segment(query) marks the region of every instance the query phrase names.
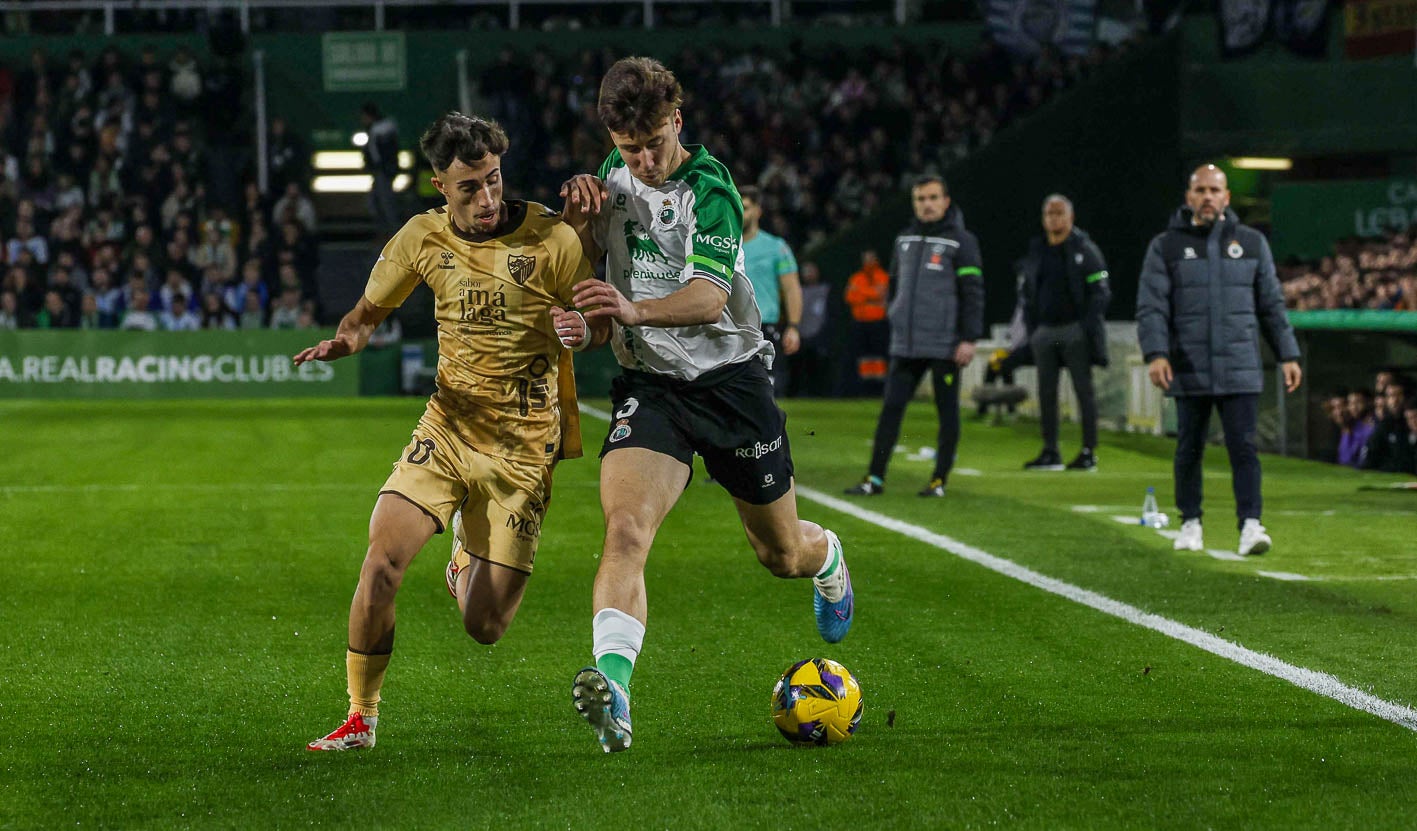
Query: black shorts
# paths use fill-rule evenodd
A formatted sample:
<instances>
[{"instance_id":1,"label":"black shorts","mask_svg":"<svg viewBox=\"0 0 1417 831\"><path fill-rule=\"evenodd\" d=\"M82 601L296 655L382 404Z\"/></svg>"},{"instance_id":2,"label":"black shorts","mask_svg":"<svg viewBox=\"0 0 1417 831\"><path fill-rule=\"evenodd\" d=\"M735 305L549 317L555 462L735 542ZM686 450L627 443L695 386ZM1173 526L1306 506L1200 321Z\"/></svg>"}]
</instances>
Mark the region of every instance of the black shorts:
<instances>
[{"instance_id":1,"label":"black shorts","mask_svg":"<svg viewBox=\"0 0 1417 831\"><path fill-rule=\"evenodd\" d=\"M612 382L613 418L600 457L614 450L629 447L642 448L668 455L691 467L694 452L703 457L708 474L735 498L751 504L769 504L787 493L792 484L793 468L785 425L786 415L774 402L771 378L761 360L755 358L709 372L689 383L628 369Z\"/></svg>"}]
</instances>

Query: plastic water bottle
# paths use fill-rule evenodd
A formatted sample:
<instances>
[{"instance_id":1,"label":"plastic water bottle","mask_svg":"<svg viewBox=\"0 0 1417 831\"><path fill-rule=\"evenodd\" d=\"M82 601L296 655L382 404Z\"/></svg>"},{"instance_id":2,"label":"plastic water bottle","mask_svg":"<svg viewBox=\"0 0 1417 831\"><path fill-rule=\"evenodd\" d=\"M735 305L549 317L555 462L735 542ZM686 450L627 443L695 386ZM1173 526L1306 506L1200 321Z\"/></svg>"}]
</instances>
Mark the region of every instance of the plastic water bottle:
<instances>
[{"instance_id":1,"label":"plastic water bottle","mask_svg":"<svg viewBox=\"0 0 1417 831\"><path fill-rule=\"evenodd\" d=\"M1139 524L1156 529L1165 527L1169 522L1169 518L1159 510L1154 487L1148 487L1145 496Z\"/></svg>"}]
</instances>

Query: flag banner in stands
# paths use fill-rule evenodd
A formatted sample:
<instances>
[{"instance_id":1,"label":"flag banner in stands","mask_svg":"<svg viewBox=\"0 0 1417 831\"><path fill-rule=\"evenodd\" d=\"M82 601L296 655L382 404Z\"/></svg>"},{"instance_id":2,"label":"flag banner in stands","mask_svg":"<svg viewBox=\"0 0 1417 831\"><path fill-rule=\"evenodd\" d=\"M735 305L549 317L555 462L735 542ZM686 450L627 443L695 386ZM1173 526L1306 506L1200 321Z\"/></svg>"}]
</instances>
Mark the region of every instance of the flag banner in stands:
<instances>
[{"instance_id":1,"label":"flag banner in stands","mask_svg":"<svg viewBox=\"0 0 1417 831\"><path fill-rule=\"evenodd\" d=\"M353 396L359 393L358 355L331 363L316 362L294 367L290 356L333 335L327 330L152 332L89 330L22 330L0 332L0 400L27 398L208 398Z\"/></svg>"},{"instance_id":2,"label":"flag banner in stands","mask_svg":"<svg viewBox=\"0 0 1417 831\"><path fill-rule=\"evenodd\" d=\"M1050 44L1067 55L1085 55L1094 44L1096 23L1096 0L988 0L986 7L986 18L990 33L994 39L1012 53L1020 55L1033 55L1038 53L1043 45Z\"/></svg>"}]
</instances>

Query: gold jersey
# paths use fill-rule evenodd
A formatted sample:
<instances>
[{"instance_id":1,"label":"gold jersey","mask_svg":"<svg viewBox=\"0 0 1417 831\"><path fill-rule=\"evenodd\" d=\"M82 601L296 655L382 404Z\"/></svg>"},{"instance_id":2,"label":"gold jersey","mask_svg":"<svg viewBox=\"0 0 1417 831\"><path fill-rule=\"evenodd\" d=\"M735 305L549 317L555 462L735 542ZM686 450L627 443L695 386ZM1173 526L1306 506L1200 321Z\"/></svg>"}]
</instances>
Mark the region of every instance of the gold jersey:
<instances>
[{"instance_id":1,"label":"gold jersey","mask_svg":"<svg viewBox=\"0 0 1417 831\"><path fill-rule=\"evenodd\" d=\"M579 423L571 356L556 336L549 310L553 305L570 309L573 285L594 275L576 234L554 211L534 202L507 201L507 219L496 236L466 232L454 226L443 206L412 217L384 248L370 275L364 296L377 307L397 308L422 281L435 295L439 350L437 390L429 401L429 413L439 415L469 445L486 454L512 460L543 463L580 456Z\"/></svg>"}]
</instances>

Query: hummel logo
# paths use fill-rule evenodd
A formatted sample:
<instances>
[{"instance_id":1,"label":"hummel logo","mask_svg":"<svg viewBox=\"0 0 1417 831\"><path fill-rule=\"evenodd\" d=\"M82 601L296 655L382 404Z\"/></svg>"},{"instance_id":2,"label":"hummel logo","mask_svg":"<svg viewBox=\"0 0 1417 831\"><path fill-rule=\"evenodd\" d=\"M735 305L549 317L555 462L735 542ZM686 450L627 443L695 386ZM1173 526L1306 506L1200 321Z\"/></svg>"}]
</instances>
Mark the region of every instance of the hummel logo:
<instances>
[{"instance_id":1,"label":"hummel logo","mask_svg":"<svg viewBox=\"0 0 1417 831\"><path fill-rule=\"evenodd\" d=\"M450 251L443 251L441 254L441 263L438 268L445 269L454 269L455 265L453 264L454 254Z\"/></svg>"}]
</instances>

